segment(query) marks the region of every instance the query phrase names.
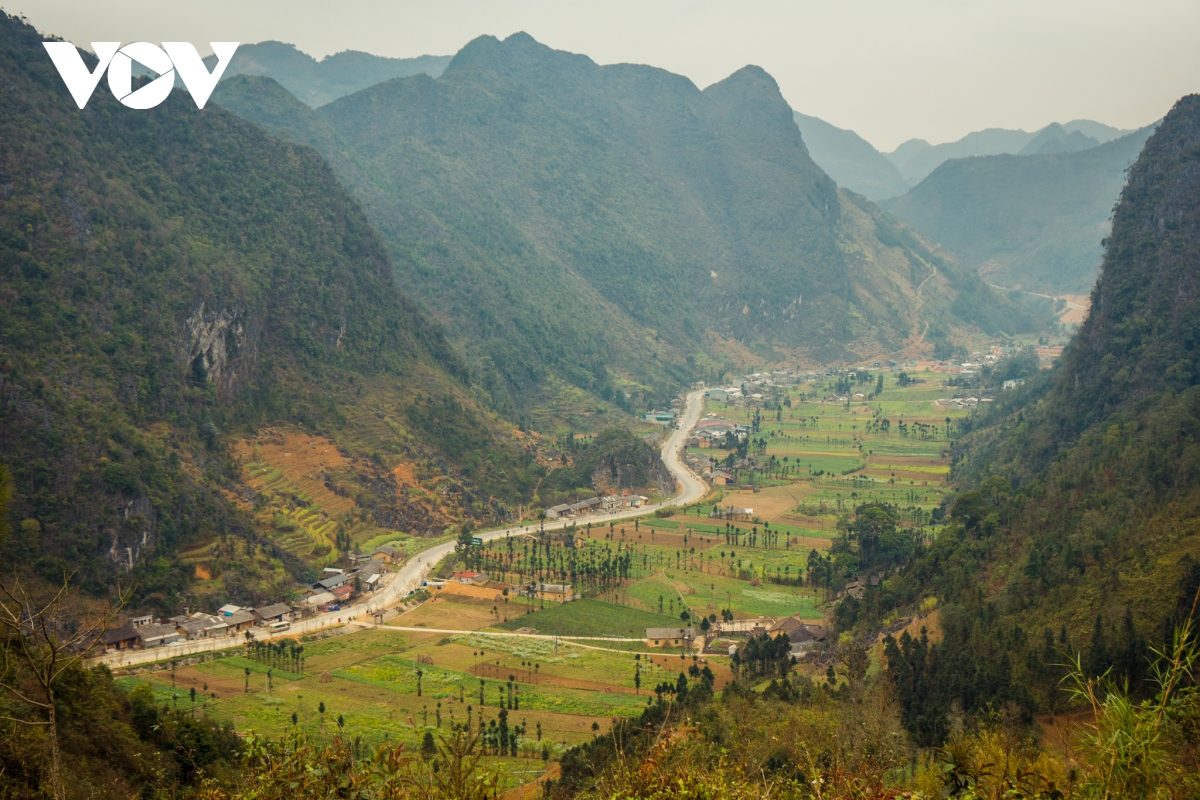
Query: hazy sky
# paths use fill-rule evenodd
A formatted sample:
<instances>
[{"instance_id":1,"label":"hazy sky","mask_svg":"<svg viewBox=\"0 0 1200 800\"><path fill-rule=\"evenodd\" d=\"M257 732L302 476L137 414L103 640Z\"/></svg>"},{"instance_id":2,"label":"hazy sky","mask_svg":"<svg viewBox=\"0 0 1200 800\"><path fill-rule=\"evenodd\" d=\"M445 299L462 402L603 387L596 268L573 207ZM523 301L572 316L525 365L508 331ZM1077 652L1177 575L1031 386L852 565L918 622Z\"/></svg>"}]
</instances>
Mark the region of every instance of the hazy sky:
<instances>
[{"instance_id":1,"label":"hazy sky","mask_svg":"<svg viewBox=\"0 0 1200 800\"><path fill-rule=\"evenodd\" d=\"M337 0L209 0L191 3L120 0L0 0L8 12L24 14L35 26L86 47L90 41L188 40L207 52L207 42L282 40L318 57L349 48L390 56L453 53L473 37L488 33L502 38L520 29L553 47L586 54L600 63L643 62L686 75L703 88L751 62L774 75L794 109L856 131L884 151L911 137L947 142L982 127L1038 128L1053 121L1089 118L1124 128L1140 127L1162 116L1180 96L1200 89L1200 0L827 0L823 2L768 0L599 0L590 3L567 0Z\"/></svg>"}]
</instances>

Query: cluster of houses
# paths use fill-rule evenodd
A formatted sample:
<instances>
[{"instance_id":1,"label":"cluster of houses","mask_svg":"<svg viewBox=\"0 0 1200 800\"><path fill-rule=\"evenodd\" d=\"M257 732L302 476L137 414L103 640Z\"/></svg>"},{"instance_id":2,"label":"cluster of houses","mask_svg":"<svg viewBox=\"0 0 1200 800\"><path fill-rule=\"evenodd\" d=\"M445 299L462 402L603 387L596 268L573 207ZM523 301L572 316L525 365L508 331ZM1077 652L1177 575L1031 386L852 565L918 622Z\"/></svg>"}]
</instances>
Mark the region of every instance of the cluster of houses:
<instances>
[{"instance_id":1,"label":"cluster of houses","mask_svg":"<svg viewBox=\"0 0 1200 800\"><path fill-rule=\"evenodd\" d=\"M967 397L965 398L939 398L935 402L938 407L944 410L965 410L978 408L981 402L991 402L991 398L986 398L982 399L974 397Z\"/></svg>"},{"instance_id":2,"label":"cluster of houses","mask_svg":"<svg viewBox=\"0 0 1200 800\"><path fill-rule=\"evenodd\" d=\"M727 638L731 636L752 638L764 634L774 637L786 636L790 642L792 654L798 657L803 657L823 644L828 636L824 626L806 623L794 617L788 617L777 621L760 617L756 619L725 621L716 624L697 638L696 629L690 626L682 627L653 627L645 629L645 646L658 648L679 647L687 649L696 646L707 648L715 638ZM736 649L736 645L731 645L728 650L731 656Z\"/></svg>"},{"instance_id":3,"label":"cluster of houses","mask_svg":"<svg viewBox=\"0 0 1200 800\"><path fill-rule=\"evenodd\" d=\"M257 627L268 627L292 618L293 608L283 602L257 608L243 608L229 603L213 614L201 612L187 613L157 622L152 615L133 617L123 626L106 631L100 636L97 651L105 653L116 651L157 647L201 639L233 637Z\"/></svg>"},{"instance_id":4,"label":"cluster of houses","mask_svg":"<svg viewBox=\"0 0 1200 800\"><path fill-rule=\"evenodd\" d=\"M732 485L735 481L733 475L719 468L718 464L711 458L705 455L692 453L685 453L685 460L690 469L714 486L721 486ZM738 468L749 467L752 459L736 459L735 466Z\"/></svg>"},{"instance_id":5,"label":"cluster of houses","mask_svg":"<svg viewBox=\"0 0 1200 800\"><path fill-rule=\"evenodd\" d=\"M703 418L697 421L687 442L688 447L710 448L722 446L729 434L733 434L739 441L750 435L747 427L733 421L722 418L713 413L709 413Z\"/></svg>"},{"instance_id":6,"label":"cluster of houses","mask_svg":"<svg viewBox=\"0 0 1200 800\"><path fill-rule=\"evenodd\" d=\"M96 651L101 653L142 648L150 648L203 639L235 637L257 628L267 633L275 633L287 629L289 622L331 610L338 610L357 593L373 591L380 587L388 565L403 558L404 554L392 546L384 545L368 555L353 555L351 569L326 568L321 579L317 581L293 604L278 602L256 608L246 608L231 604L224 605L213 614L202 612L185 613L160 621L149 615L133 616L125 625L104 632L98 639Z\"/></svg>"},{"instance_id":7,"label":"cluster of houses","mask_svg":"<svg viewBox=\"0 0 1200 800\"><path fill-rule=\"evenodd\" d=\"M787 617L776 622L767 629L767 633L773 637L786 636L790 642L792 655L798 657L805 657L811 652L821 647L827 637L827 631L822 625L808 624L794 617Z\"/></svg>"},{"instance_id":8,"label":"cluster of houses","mask_svg":"<svg viewBox=\"0 0 1200 800\"><path fill-rule=\"evenodd\" d=\"M588 498L572 504L559 504L546 509L546 519L553 519L571 518L599 512L610 512L628 508L638 508L647 502L648 498L640 495L607 495Z\"/></svg>"}]
</instances>

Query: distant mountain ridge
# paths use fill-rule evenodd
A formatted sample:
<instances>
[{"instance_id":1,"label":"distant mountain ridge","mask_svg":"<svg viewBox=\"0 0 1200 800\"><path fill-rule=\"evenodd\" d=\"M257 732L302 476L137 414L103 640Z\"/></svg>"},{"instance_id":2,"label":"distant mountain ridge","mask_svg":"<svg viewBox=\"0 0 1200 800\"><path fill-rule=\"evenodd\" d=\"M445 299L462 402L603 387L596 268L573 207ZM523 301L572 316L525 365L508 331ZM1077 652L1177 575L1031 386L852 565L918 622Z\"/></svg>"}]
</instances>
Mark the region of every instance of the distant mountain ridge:
<instances>
[{"instance_id":1,"label":"distant mountain ridge","mask_svg":"<svg viewBox=\"0 0 1200 800\"><path fill-rule=\"evenodd\" d=\"M892 161L853 131L836 127L818 118L794 112L794 118L814 161L841 186L863 195L873 202L894 197L907 191L910 187Z\"/></svg>"},{"instance_id":2,"label":"distant mountain ridge","mask_svg":"<svg viewBox=\"0 0 1200 800\"><path fill-rule=\"evenodd\" d=\"M1035 132L1020 130L994 128L973 132L953 142L934 145L922 139L910 139L886 155L910 185L915 186L942 163L950 159L977 156L1007 154L1034 154L1054 152L1069 152L1104 143L1134 131L1119 129L1090 120L1074 120L1065 124L1053 123Z\"/></svg>"},{"instance_id":3,"label":"distant mountain ridge","mask_svg":"<svg viewBox=\"0 0 1200 800\"><path fill-rule=\"evenodd\" d=\"M465 46L437 80L422 75L387 81L312 111L272 84L243 75L223 82L214 101L280 134L319 148L363 203L392 250L400 285L423 300L463 348L478 377L502 406L528 407L557 379L612 400L737 363L776 363L785 358L854 359L908 346L952 352L954 330L1034 327L1034 318L989 291L969 269L934 255L933 250L868 204L851 199L812 161L792 114L771 76L749 66L702 91L682 76L639 65L600 66L583 56L550 49L522 33L502 41L484 36Z\"/></svg>"},{"instance_id":4,"label":"distant mountain ridge","mask_svg":"<svg viewBox=\"0 0 1200 800\"><path fill-rule=\"evenodd\" d=\"M395 78L421 74L438 77L450 62L451 56L425 55L413 58L389 58L358 51L343 51L317 60L292 45L276 41L240 45L225 73L225 79L239 74L268 76L278 81L302 102L314 108L367 87ZM215 55L204 59L210 70L215 63Z\"/></svg>"},{"instance_id":5,"label":"distant mountain ridge","mask_svg":"<svg viewBox=\"0 0 1200 800\"><path fill-rule=\"evenodd\" d=\"M945 161L908 194L881 203L886 210L948 247L992 284L1055 295L1088 293L1101 264L1102 241L1109 233L1111 210L1124 184L1126 168L1132 163L1153 130L1153 125L1106 143L1073 152L1054 152L1051 147L1064 141L1051 135L1026 146L1052 150L1035 155L995 155ZM1083 136L1079 130L1069 136Z\"/></svg>"}]
</instances>

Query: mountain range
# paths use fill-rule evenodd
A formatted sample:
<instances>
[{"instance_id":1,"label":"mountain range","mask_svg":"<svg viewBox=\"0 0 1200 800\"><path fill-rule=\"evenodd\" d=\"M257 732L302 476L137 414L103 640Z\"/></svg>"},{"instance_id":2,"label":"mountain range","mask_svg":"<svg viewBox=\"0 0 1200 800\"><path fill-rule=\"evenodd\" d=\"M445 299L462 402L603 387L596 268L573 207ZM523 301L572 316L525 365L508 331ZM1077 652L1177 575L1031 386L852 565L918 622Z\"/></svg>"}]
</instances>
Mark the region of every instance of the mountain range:
<instances>
[{"instance_id":1,"label":"mountain range","mask_svg":"<svg viewBox=\"0 0 1200 800\"><path fill-rule=\"evenodd\" d=\"M954 142L933 145L921 139L909 139L891 153L882 153L852 130L838 128L818 118L795 112L795 119L813 158L838 184L877 202L900 196L918 184L941 164L949 160L988 155L1009 154L1032 155L1080 151L1135 132L1120 130L1091 120L1076 120L1065 124L1053 123L1035 132L1006 129L988 129L971 133Z\"/></svg>"},{"instance_id":2,"label":"mountain range","mask_svg":"<svg viewBox=\"0 0 1200 800\"><path fill-rule=\"evenodd\" d=\"M1029 132L1022 130L991 128L970 133L956 141L934 145L922 139L909 139L886 156L897 168L910 186L914 186L945 161L976 156L1007 154L1021 154L1025 155L1075 151L1106 142L1132 132L1115 128L1090 120L1075 120L1064 124L1053 123L1037 131Z\"/></svg>"},{"instance_id":3,"label":"mountain range","mask_svg":"<svg viewBox=\"0 0 1200 800\"><path fill-rule=\"evenodd\" d=\"M225 78L240 74L268 76L278 81L302 102L314 108L356 91L393 78L422 74L438 77L449 62L451 57L426 55L412 58L389 58L358 51L343 51L318 60L291 45L276 41L240 45L224 74ZM215 55L204 60L211 71L215 63Z\"/></svg>"},{"instance_id":4,"label":"mountain range","mask_svg":"<svg viewBox=\"0 0 1200 800\"><path fill-rule=\"evenodd\" d=\"M398 282L440 319L499 408L511 411L543 406L570 385L613 403L660 391L692 374L719 375L728 365L864 358L907 346L914 352L954 352L956 330L1027 331L1040 325L1036 317L988 290L968 268L946 258L866 201L844 194L813 161L773 78L750 66L702 91L682 76L640 65L599 66L584 56L553 50L520 33L503 41L483 36L462 49L438 79L423 75L386 81L312 111L271 80L239 75L220 84L215 101L274 132L319 149L359 200L391 249Z\"/></svg>"},{"instance_id":5,"label":"mountain range","mask_svg":"<svg viewBox=\"0 0 1200 800\"><path fill-rule=\"evenodd\" d=\"M943 244L993 284L1051 295L1088 293L1098 273L1103 252L1102 241L1108 234L1113 205L1124 183L1126 171L1154 129L1150 126L1100 145L1072 152L1040 152L1034 155L995 155L945 161L910 192L882 203L883 208Z\"/></svg>"},{"instance_id":6,"label":"mountain range","mask_svg":"<svg viewBox=\"0 0 1200 800\"><path fill-rule=\"evenodd\" d=\"M943 196L951 192L943 185L905 201L891 201L889 208L973 266L982 269L985 280L1004 286L1054 294L1086 292L1098 266L1099 250L1094 233L1108 223L1103 207L1115 195L1120 183L1118 172L1133 158L1125 146L1087 156L1082 166L1054 170L1053 202L1021 203L1011 208L981 207L979 200L959 207ZM914 138L890 154L880 153L859 135L797 112L793 115L812 160L839 185L877 202L901 196L935 166L963 153L1042 155L1086 151L1123 133L1117 129L1089 120L1055 123L1035 132L993 129L972 133L956 142L935 146ZM241 46L226 72L226 80L236 75L258 75L274 78L304 104L314 108L393 78L424 74L436 79L450 62L450 56L424 56L412 59L385 58L357 51L345 51L319 61L287 44L271 41ZM1019 196L1022 190L1046 197L1042 187L1024 184L1022 175L1006 175L1004 198ZM909 207L927 204L929 195L943 198L944 217L927 210L909 212ZM1039 165L1023 163L1008 168L1037 179ZM992 237L971 227L976 220L998 229ZM961 196L972 192L960 188L951 193ZM321 149L328 157L336 148ZM1117 153L1111 164L1104 156Z\"/></svg>"}]
</instances>

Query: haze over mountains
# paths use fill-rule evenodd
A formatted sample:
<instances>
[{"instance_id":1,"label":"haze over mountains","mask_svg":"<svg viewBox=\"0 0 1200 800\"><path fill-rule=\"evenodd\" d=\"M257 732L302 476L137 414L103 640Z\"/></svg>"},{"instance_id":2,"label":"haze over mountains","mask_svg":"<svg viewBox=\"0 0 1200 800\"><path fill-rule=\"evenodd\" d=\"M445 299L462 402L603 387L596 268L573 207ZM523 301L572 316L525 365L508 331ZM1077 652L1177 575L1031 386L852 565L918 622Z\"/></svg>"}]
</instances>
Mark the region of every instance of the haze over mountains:
<instances>
[{"instance_id":1,"label":"haze over mountains","mask_svg":"<svg viewBox=\"0 0 1200 800\"><path fill-rule=\"evenodd\" d=\"M1126 168L1134 161L1153 129L1152 125L1099 146L1077 151L1030 155L996 155L946 161L907 194L881 203L885 209L947 246L992 284L1048 294L1087 294L1096 278L1103 250L1101 242L1109 233L1112 207L1124 183Z\"/></svg>"},{"instance_id":2,"label":"haze over mountains","mask_svg":"<svg viewBox=\"0 0 1200 800\"><path fill-rule=\"evenodd\" d=\"M882 153L851 130L838 128L820 119L793 112L810 156L838 185L876 201L981 271L986 281L1010 288L1053 294L1085 294L1098 269L1100 249L1110 207L1121 184L1121 171L1130 163L1149 130L1130 132L1089 120L1053 123L1037 131L989 129L971 133L956 141L935 145L920 139L909 140L890 153ZM385 58L357 51L345 51L318 61L289 44L270 41L241 46L223 80L239 75L257 75L273 78L304 104L314 108L391 79L424 74L436 79L450 62L451 56L426 56L410 59ZM1119 138L1126 143L1075 159L1052 159L1047 162L1015 160L959 166L905 198L900 198L946 162L995 155L1044 156L1088 151ZM336 164L338 148L325 147L321 150Z\"/></svg>"},{"instance_id":3,"label":"haze over mountains","mask_svg":"<svg viewBox=\"0 0 1200 800\"><path fill-rule=\"evenodd\" d=\"M599 66L584 56L552 50L521 33L502 41L483 36L465 47L437 80L424 75L384 82L312 111L266 79L242 76L223 82L214 100L268 129L319 148L356 194L393 250L399 284L421 298L443 322L502 407L525 407L557 379L609 398L680 378L688 370L788 357L832 359L883 353L906 341L917 350L951 352L952 330L963 325L1010 331L1038 325L1027 313L989 292L969 269L934 256L918 238L882 218L876 208L845 196L812 160L773 79L758 67L748 67L702 91L677 74L638 65Z\"/></svg>"},{"instance_id":4,"label":"haze over mountains","mask_svg":"<svg viewBox=\"0 0 1200 800\"><path fill-rule=\"evenodd\" d=\"M853 131L836 127L818 118L794 112L794 117L812 157L839 185L863 195L874 202L902 194L910 188L900 171L892 161Z\"/></svg>"},{"instance_id":5,"label":"haze over mountains","mask_svg":"<svg viewBox=\"0 0 1200 800\"><path fill-rule=\"evenodd\" d=\"M969 134L954 142L933 145L921 139L909 139L891 153L881 153L853 131L839 128L819 119L796 112L795 118L813 157L839 184L876 201L897 197L919 183L940 165L948 160L988 155L1007 154L1034 155L1084 150L1131 133L1089 120L1076 120L1065 124L1053 123L1035 132L1006 129L987 129Z\"/></svg>"},{"instance_id":6,"label":"haze over mountains","mask_svg":"<svg viewBox=\"0 0 1200 800\"><path fill-rule=\"evenodd\" d=\"M268 76L278 81L302 102L314 108L338 98L383 81L423 73L437 78L450 61L450 56L423 56L412 58L387 58L359 51L345 51L317 60L290 44L274 41L241 45L224 73L225 79L240 74ZM215 57L211 56L204 60L210 69L215 65Z\"/></svg>"}]
</instances>

